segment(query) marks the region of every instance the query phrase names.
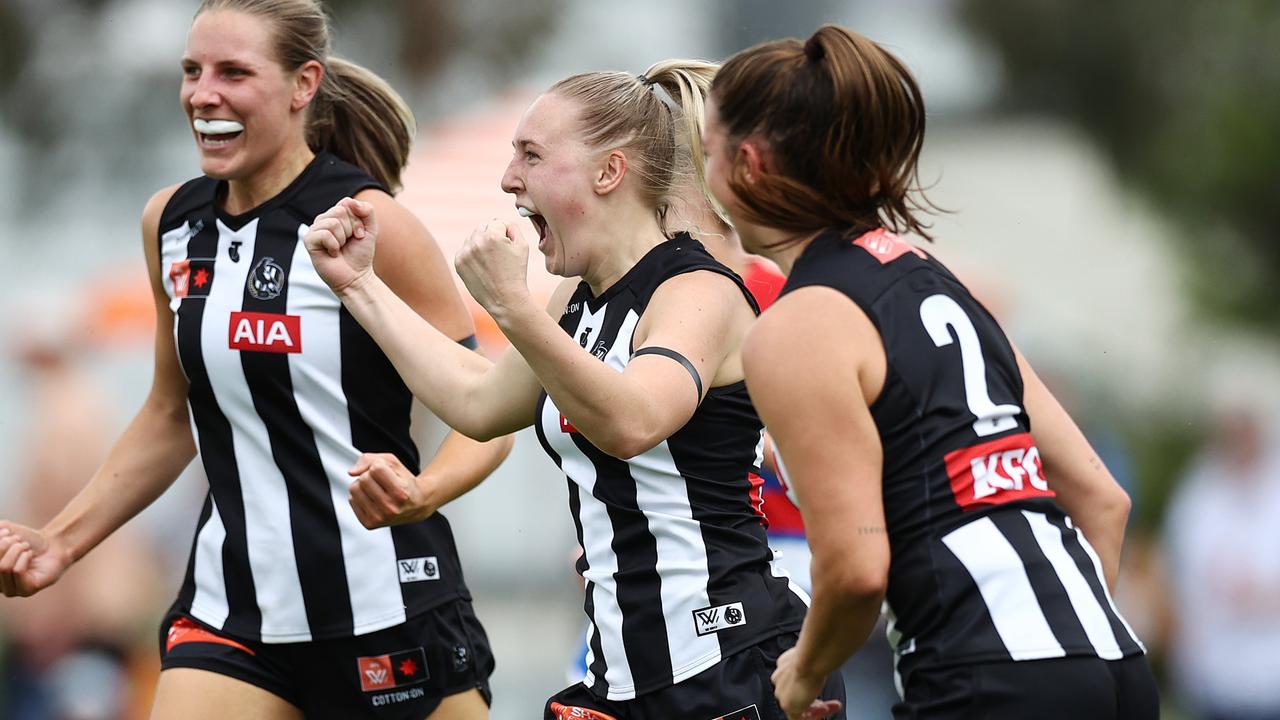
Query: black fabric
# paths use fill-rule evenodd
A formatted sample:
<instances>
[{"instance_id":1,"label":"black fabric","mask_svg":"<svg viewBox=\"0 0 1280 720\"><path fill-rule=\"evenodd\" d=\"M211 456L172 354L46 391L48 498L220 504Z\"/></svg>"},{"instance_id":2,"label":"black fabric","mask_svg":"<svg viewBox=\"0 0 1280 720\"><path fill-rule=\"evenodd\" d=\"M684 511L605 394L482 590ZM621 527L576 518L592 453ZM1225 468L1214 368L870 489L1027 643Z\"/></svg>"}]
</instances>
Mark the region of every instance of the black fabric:
<instances>
[{"instance_id":1,"label":"black fabric","mask_svg":"<svg viewBox=\"0 0 1280 720\"><path fill-rule=\"evenodd\" d=\"M366 718L380 720L423 720L448 696L476 689L490 702L489 678L494 669L494 661L487 637L468 600L457 600L437 607L397 626L354 638L287 644L267 644L231 638L174 607L162 622L159 637L162 670L190 668L217 673L262 688L300 709L308 719ZM189 641L167 648L169 627L182 617L214 635L230 639L251 651L213 642ZM373 669L395 666L377 687L374 676L361 677L361 659L385 657L389 663L378 662ZM425 658L426 669L419 668L420 658ZM407 658L413 666L401 665Z\"/></svg>"},{"instance_id":2,"label":"black fabric","mask_svg":"<svg viewBox=\"0 0 1280 720\"><path fill-rule=\"evenodd\" d=\"M894 720L1028 720L1156 720L1159 716L1159 698L1156 684L1144 654L1118 660L1107 661L1094 657L1073 657L1035 661L982 663L944 668L934 668L917 674L915 681L907 687L904 700L893 707Z\"/></svg>"},{"instance_id":3,"label":"black fabric","mask_svg":"<svg viewBox=\"0 0 1280 720\"><path fill-rule=\"evenodd\" d=\"M603 698L582 684L571 686L551 697L544 707L543 720L559 720L552 710L553 703L568 707L582 707L607 714L619 720L787 720L773 694L772 674L780 654L797 643L797 633L788 633L775 636L730 656L715 666L676 685L641 695L632 700L612 701ZM819 696L823 700L838 700L847 704L843 679L838 671L829 677ZM847 713L843 710L828 716L829 720L844 720Z\"/></svg>"}]
</instances>

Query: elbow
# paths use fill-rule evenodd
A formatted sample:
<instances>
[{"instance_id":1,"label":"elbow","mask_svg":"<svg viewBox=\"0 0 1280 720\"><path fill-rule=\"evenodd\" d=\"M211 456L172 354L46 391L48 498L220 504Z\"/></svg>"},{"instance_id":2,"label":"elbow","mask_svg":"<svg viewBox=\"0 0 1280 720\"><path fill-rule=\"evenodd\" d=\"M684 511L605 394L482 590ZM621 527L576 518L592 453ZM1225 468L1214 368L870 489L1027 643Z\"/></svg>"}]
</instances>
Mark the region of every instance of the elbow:
<instances>
[{"instance_id":1,"label":"elbow","mask_svg":"<svg viewBox=\"0 0 1280 720\"><path fill-rule=\"evenodd\" d=\"M857 558L852 552L828 562L824 562L815 555L813 566L813 584L816 593L820 588L847 604L879 604L883 599L887 590L889 570L889 555L887 551L883 553L869 553Z\"/></svg>"},{"instance_id":2,"label":"elbow","mask_svg":"<svg viewBox=\"0 0 1280 720\"><path fill-rule=\"evenodd\" d=\"M652 433L645 432L634 427L614 427L601 434L598 439L593 434L587 438L600 450L613 457L623 460L629 460L647 452L659 444L665 438Z\"/></svg>"}]
</instances>

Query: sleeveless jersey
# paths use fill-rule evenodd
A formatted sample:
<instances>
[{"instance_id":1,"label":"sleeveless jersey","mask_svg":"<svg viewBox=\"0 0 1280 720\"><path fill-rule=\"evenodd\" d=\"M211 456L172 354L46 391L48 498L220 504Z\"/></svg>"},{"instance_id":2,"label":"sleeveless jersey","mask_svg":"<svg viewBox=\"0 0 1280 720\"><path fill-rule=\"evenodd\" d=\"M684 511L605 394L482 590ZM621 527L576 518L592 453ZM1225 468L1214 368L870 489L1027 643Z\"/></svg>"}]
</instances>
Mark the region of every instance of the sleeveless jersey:
<instances>
[{"instance_id":1,"label":"sleeveless jersey","mask_svg":"<svg viewBox=\"0 0 1280 720\"><path fill-rule=\"evenodd\" d=\"M227 184L203 176L177 189L163 212L159 226L162 280L175 316L175 337L180 364L189 383L188 400L193 433L209 485L177 607L234 636L271 644L356 636L392 626L450 599L467 595L450 527L439 512L421 523L367 531L348 505L349 468L362 452L392 452L415 474L420 461L409 431L411 394L386 357L319 277L301 240L315 216L345 197L379 184L357 168L323 152L284 190L261 206L233 217L219 208Z\"/></svg>"},{"instance_id":2,"label":"sleeveless jersey","mask_svg":"<svg viewBox=\"0 0 1280 720\"><path fill-rule=\"evenodd\" d=\"M678 683L718 663L721 659L777 634L799 629L808 599L774 566L748 475L759 463L762 428L742 382L710 389L687 425L650 450L627 461L604 454L579 433L544 392L539 400L535 428L543 447L567 476L570 504L583 554L577 568L585 580L585 610L589 620L586 684L596 695L619 701ZM692 271L712 271L732 278L755 307L740 278L715 260L690 236L683 234L654 248L598 298L584 281L569 300L559 325L583 347L619 373L632 358L634 331L653 294L665 280Z\"/></svg>"},{"instance_id":3,"label":"sleeveless jersey","mask_svg":"<svg viewBox=\"0 0 1280 720\"><path fill-rule=\"evenodd\" d=\"M900 672L905 676L918 667L1005 660L1028 660L1078 655L1117 659L1145 651L1112 602L1095 552L1056 502L1044 475L1023 402L1023 383L1012 347L992 316L943 265L917 248L879 229L851 241L830 230L812 241L795 264L782 294L809 286L827 286L844 294L865 312L880 333L887 358L886 384L871 410L884 451L883 496L891 553L886 607Z\"/></svg>"}]
</instances>

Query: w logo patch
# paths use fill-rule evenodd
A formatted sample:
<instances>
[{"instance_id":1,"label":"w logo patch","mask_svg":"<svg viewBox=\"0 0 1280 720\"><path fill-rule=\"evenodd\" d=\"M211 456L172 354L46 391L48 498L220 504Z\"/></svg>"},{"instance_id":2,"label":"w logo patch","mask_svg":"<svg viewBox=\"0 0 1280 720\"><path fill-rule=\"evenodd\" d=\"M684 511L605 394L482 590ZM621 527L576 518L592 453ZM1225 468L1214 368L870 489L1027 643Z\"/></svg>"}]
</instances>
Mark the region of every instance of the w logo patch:
<instances>
[{"instance_id":1,"label":"w logo patch","mask_svg":"<svg viewBox=\"0 0 1280 720\"><path fill-rule=\"evenodd\" d=\"M729 628L745 625L746 621L742 603L737 602L715 607L711 607L693 611L696 633L701 636Z\"/></svg>"}]
</instances>

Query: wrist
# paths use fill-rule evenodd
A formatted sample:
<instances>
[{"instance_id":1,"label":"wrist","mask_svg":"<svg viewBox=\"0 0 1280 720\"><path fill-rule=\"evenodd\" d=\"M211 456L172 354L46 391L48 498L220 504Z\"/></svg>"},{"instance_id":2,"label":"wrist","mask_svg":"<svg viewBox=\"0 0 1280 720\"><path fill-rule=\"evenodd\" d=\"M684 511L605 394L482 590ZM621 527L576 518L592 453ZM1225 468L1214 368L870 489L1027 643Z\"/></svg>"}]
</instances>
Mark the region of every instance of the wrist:
<instances>
[{"instance_id":1,"label":"wrist","mask_svg":"<svg viewBox=\"0 0 1280 720\"><path fill-rule=\"evenodd\" d=\"M363 299L369 296L378 279L371 267L366 271L358 275L345 285L338 288L334 288L334 292L342 301Z\"/></svg>"},{"instance_id":2,"label":"wrist","mask_svg":"<svg viewBox=\"0 0 1280 720\"><path fill-rule=\"evenodd\" d=\"M69 538L67 528L56 526L51 523L38 531L46 544L43 552L51 555L58 556L62 559L64 566L69 566L77 561L87 552L87 548L83 549L78 549L73 541Z\"/></svg>"},{"instance_id":3,"label":"wrist","mask_svg":"<svg viewBox=\"0 0 1280 720\"><path fill-rule=\"evenodd\" d=\"M509 301L493 303L491 307L485 308L503 331L512 326L519 326L531 311L540 312L527 292L522 297Z\"/></svg>"},{"instance_id":4,"label":"wrist","mask_svg":"<svg viewBox=\"0 0 1280 720\"><path fill-rule=\"evenodd\" d=\"M411 514L411 521L415 522L427 519L437 511L441 502L436 493L440 482L426 471L424 471L413 478L418 491L415 506Z\"/></svg>"}]
</instances>

